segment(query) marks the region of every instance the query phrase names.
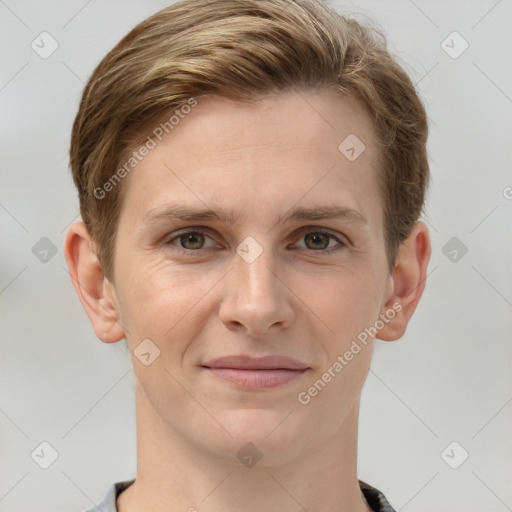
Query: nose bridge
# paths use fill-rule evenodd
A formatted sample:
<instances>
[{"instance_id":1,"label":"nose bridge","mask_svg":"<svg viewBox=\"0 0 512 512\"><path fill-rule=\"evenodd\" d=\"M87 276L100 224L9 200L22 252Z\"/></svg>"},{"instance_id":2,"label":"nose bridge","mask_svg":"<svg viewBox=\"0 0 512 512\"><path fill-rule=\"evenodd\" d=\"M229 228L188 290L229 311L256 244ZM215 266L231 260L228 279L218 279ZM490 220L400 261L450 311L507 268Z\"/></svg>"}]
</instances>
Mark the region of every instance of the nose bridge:
<instances>
[{"instance_id":1,"label":"nose bridge","mask_svg":"<svg viewBox=\"0 0 512 512\"><path fill-rule=\"evenodd\" d=\"M261 243L257 241L252 237L247 237L237 248L237 253L238 257L235 264L235 272L238 278L238 295L243 298L249 306L252 300L258 302L262 300L275 302L278 282L273 269L275 266L273 250L268 243ZM263 306L259 303L259 307Z\"/></svg>"}]
</instances>

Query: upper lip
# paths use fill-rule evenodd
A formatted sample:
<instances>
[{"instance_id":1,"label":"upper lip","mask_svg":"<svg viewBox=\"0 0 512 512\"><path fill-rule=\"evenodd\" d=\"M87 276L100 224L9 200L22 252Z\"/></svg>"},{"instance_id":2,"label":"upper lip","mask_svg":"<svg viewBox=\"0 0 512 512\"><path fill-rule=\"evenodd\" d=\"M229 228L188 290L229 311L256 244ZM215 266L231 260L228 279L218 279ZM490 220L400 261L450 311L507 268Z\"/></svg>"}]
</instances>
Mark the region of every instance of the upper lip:
<instances>
[{"instance_id":1,"label":"upper lip","mask_svg":"<svg viewBox=\"0 0 512 512\"><path fill-rule=\"evenodd\" d=\"M302 370L309 368L307 365L295 359L284 356L277 356L253 357L246 355L230 355L213 359L202 365L203 366L211 368L225 368L234 369L257 370L279 369Z\"/></svg>"}]
</instances>

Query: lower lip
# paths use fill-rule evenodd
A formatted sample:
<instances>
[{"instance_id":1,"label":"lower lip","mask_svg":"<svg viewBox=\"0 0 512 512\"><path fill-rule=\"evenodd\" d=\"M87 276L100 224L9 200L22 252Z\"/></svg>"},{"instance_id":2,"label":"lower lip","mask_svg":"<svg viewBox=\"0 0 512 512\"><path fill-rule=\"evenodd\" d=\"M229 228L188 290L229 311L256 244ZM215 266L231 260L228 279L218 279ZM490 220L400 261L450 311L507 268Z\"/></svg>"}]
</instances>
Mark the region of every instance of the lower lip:
<instances>
[{"instance_id":1,"label":"lower lip","mask_svg":"<svg viewBox=\"0 0 512 512\"><path fill-rule=\"evenodd\" d=\"M222 368L207 368L214 376L222 380L232 383L241 387L252 389L256 389L273 388L289 382L301 376L306 370L271 369L267 370L250 370Z\"/></svg>"}]
</instances>

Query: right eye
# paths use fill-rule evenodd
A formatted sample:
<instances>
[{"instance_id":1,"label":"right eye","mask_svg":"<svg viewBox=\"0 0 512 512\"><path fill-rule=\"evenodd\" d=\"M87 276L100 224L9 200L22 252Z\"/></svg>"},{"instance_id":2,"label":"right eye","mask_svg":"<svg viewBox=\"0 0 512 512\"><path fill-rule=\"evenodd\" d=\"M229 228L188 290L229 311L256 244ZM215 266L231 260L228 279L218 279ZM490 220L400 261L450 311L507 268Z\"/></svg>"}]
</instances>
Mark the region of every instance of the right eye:
<instances>
[{"instance_id":1,"label":"right eye","mask_svg":"<svg viewBox=\"0 0 512 512\"><path fill-rule=\"evenodd\" d=\"M215 244L212 239L202 231L197 229L186 229L172 234L165 240L165 245L170 246L168 245L176 246L184 252L197 252L203 249L209 249L215 247ZM212 240L211 245L205 248L205 243L207 239Z\"/></svg>"}]
</instances>

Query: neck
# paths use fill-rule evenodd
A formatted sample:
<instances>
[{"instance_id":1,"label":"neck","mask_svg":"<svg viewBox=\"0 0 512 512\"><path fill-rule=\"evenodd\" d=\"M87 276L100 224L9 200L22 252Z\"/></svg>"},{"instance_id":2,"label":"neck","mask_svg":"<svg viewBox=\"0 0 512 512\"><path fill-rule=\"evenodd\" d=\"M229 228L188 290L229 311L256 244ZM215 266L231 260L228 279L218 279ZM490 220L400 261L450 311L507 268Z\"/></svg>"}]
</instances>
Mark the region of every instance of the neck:
<instances>
[{"instance_id":1,"label":"neck","mask_svg":"<svg viewBox=\"0 0 512 512\"><path fill-rule=\"evenodd\" d=\"M136 399L137 421L137 477L135 483L120 495L117 501L118 512L133 512L143 510L154 512L215 512L226 510L243 510L247 512L258 512L265 510L324 512L372 512L359 487L357 476L357 432L359 408L359 396L354 402L338 429L329 437L311 445L293 458L269 465L263 458L250 468L216 456L190 444L182 435L169 427L153 408L142 391L137 386Z\"/></svg>"}]
</instances>

